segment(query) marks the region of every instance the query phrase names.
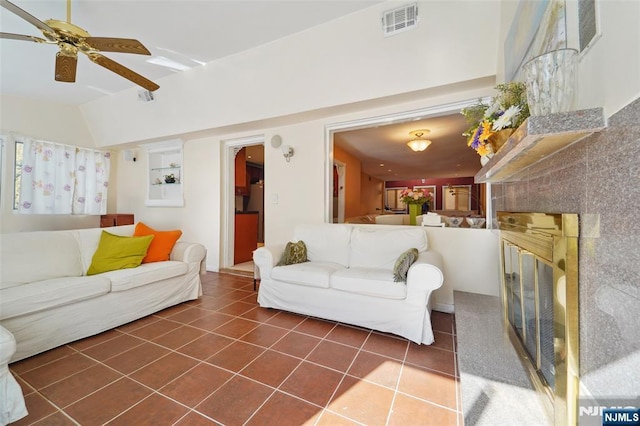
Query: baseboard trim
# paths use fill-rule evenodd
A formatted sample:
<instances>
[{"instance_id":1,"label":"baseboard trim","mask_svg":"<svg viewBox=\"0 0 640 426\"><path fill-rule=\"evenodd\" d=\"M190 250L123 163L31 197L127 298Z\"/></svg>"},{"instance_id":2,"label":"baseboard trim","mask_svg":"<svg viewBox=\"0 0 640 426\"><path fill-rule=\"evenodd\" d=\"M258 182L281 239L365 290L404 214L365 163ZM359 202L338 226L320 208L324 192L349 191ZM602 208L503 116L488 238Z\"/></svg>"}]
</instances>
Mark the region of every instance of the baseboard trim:
<instances>
[{"instance_id":1,"label":"baseboard trim","mask_svg":"<svg viewBox=\"0 0 640 426\"><path fill-rule=\"evenodd\" d=\"M455 313L455 305L451 304L439 303L434 303L433 306L433 310L441 312L446 313L452 314Z\"/></svg>"}]
</instances>

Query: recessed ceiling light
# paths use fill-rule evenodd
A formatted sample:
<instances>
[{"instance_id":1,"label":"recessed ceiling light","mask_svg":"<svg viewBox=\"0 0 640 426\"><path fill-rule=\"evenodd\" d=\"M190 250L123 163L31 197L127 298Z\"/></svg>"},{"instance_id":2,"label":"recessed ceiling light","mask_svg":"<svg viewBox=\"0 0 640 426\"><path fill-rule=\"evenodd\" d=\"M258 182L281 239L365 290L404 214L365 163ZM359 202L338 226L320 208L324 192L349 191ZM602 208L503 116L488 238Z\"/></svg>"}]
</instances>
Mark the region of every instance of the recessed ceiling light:
<instances>
[{"instance_id":1,"label":"recessed ceiling light","mask_svg":"<svg viewBox=\"0 0 640 426\"><path fill-rule=\"evenodd\" d=\"M379 165L380 167L384 167L384 163L380 163Z\"/></svg>"}]
</instances>

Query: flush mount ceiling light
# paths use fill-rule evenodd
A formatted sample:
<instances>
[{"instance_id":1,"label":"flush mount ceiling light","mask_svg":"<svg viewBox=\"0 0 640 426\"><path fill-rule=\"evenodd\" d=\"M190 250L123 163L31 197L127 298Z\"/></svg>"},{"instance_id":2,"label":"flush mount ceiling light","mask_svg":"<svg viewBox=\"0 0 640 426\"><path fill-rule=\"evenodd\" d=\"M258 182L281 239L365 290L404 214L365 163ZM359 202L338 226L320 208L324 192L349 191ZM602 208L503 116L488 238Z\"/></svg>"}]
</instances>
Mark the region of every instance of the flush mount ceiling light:
<instances>
[{"instance_id":1,"label":"flush mount ceiling light","mask_svg":"<svg viewBox=\"0 0 640 426\"><path fill-rule=\"evenodd\" d=\"M420 129L408 133L414 138L407 143L407 144L413 151L417 152L424 151L433 141L423 138L423 136L431 132L427 129Z\"/></svg>"}]
</instances>

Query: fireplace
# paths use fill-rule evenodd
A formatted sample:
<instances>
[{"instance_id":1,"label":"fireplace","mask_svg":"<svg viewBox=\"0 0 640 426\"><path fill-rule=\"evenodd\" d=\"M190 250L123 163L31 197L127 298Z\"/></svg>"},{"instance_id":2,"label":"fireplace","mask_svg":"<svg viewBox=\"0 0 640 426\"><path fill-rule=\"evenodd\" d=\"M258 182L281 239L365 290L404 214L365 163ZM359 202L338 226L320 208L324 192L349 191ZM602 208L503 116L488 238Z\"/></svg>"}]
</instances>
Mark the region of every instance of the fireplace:
<instances>
[{"instance_id":1,"label":"fireplace","mask_svg":"<svg viewBox=\"0 0 640 426\"><path fill-rule=\"evenodd\" d=\"M510 338L534 385L545 402L556 425L577 424L579 368L578 301L578 216L573 214L497 212L501 241L502 291L504 318Z\"/></svg>"}]
</instances>

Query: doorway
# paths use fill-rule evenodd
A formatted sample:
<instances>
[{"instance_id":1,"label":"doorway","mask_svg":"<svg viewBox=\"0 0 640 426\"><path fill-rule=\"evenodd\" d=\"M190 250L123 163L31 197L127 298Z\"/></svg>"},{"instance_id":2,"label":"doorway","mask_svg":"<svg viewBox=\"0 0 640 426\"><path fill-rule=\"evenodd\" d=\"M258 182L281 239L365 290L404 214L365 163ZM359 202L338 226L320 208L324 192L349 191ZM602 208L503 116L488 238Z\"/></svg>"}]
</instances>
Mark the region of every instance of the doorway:
<instances>
[{"instance_id":1,"label":"doorway","mask_svg":"<svg viewBox=\"0 0 640 426\"><path fill-rule=\"evenodd\" d=\"M264 136L260 135L223 141L223 151L222 162L224 174L222 209L222 227L220 270L229 273L247 276L253 276L253 268L252 252L258 247L264 244L264 189L265 185L264 174Z\"/></svg>"}]
</instances>

